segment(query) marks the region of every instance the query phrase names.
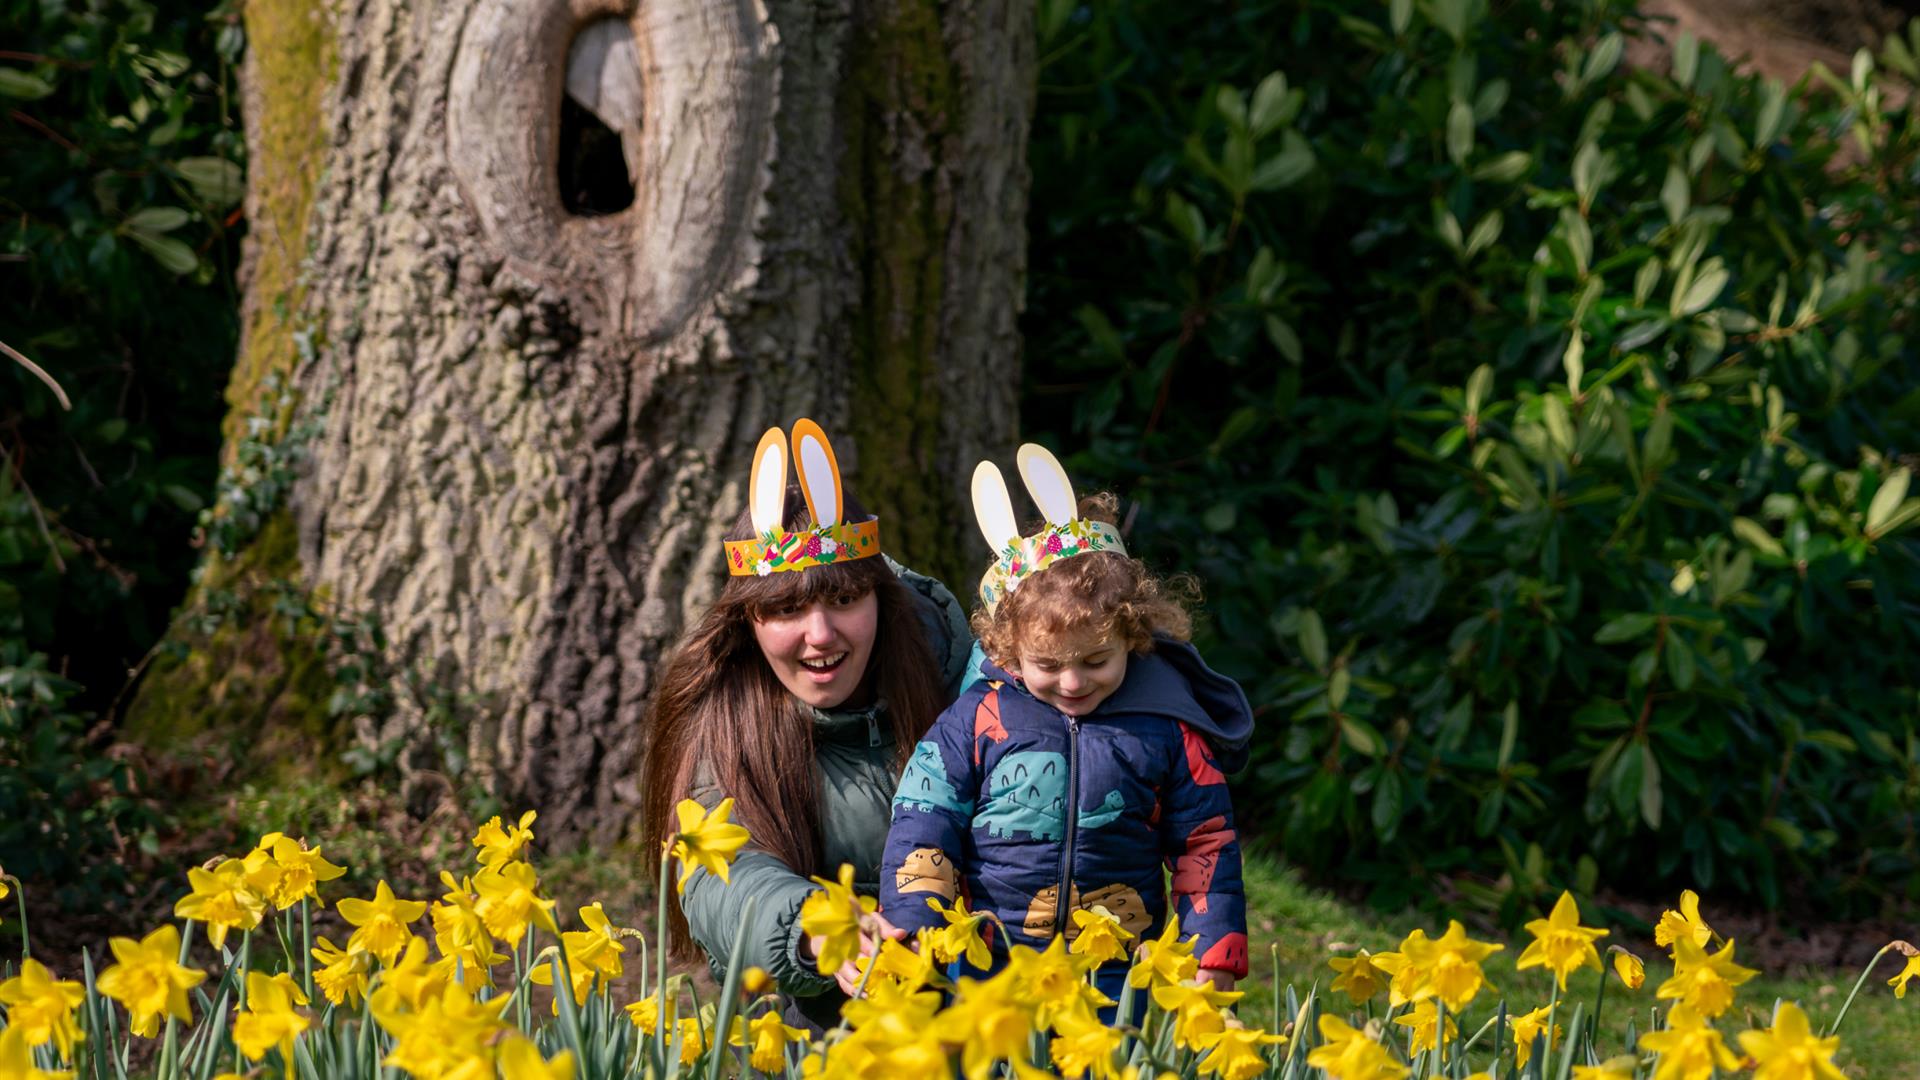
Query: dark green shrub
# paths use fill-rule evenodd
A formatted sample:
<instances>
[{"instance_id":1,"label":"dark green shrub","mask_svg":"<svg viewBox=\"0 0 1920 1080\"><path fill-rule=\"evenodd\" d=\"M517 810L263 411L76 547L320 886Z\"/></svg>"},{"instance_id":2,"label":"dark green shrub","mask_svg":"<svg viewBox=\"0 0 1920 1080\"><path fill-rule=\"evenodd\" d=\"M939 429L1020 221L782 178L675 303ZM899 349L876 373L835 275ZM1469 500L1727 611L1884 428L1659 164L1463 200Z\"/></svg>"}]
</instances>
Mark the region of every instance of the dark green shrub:
<instances>
[{"instance_id":1,"label":"dark green shrub","mask_svg":"<svg viewBox=\"0 0 1920 1080\"><path fill-rule=\"evenodd\" d=\"M1240 784L1241 814L1296 860L1393 905L1439 893L1517 910L1549 887L1699 888L1853 912L1920 895L1914 813L1920 787L1916 700L1906 652L1920 635L1920 550L1904 531L1920 514L1904 456L1920 441L1920 355L1907 341L1920 288L1914 117L1888 105L1873 63L1787 89L1735 73L1713 50L1681 39L1668 72L1623 66L1625 43L1659 33L1628 4L1597 0L1560 4L1248 2L1202 20L1188 5L1134 0L1111 4L1043 3L1029 332L1028 423L1079 454L1069 465L1140 500L1131 542L1157 565L1199 571L1210 592L1208 654L1245 681L1262 717L1254 767ZM1881 63L1914 78L1911 43L1893 42Z\"/></svg>"}]
</instances>

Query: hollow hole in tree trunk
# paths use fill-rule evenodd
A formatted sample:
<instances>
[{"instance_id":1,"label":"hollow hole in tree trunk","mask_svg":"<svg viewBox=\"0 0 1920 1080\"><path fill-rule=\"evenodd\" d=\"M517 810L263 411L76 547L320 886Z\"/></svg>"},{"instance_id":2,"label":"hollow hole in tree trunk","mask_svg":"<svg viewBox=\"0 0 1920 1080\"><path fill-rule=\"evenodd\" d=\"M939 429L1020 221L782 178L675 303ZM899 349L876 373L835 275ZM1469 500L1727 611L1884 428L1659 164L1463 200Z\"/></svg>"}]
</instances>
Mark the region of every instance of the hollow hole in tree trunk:
<instances>
[{"instance_id":1,"label":"hollow hole in tree trunk","mask_svg":"<svg viewBox=\"0 0 1920 1080\"><path fill-rule=\"evenodd\" d=\"M561 199L566 210L574 215L593 216L615 213L629 207L634 201L634 189L628 173L621 136L569 96L562 94L558 164Z\"/></svg>"}]
</instances>

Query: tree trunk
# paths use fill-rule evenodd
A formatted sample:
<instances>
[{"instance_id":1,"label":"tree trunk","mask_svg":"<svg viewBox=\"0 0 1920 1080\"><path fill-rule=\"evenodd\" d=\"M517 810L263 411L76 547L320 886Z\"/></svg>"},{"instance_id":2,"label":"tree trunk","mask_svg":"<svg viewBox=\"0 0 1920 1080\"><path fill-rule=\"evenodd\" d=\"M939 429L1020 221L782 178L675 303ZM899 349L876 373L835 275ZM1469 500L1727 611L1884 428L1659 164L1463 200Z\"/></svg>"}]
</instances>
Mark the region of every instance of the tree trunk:
<instances>
[{"instance_id":1,"label":"tree trunk","mask_svg":"<svg viewBox=\"0 0 1920 1080\"><path fill-rule=\"evenodd\" d=\"M299 580L337 612L378 619L393 667L451 690L441 711L401 694L402 705L356 719L363 744L399 746L401 774L420 791L443 766L433 735L464 748L474 776L514 806L539 806L548 829L611 835L634 817L645 704L664 651L723 582L720 534L744 505L748 458L763 428L811 414L833 435L848 482L881 516L888 550L965 588L985 554L972 544L965 475L978 457L1007 452L1014 432L1033 61L1030 0L352 0L324 17L299 0L249 0L247 94L253 178L245 340L231 395L237 411L254 409L262 373L285 369L299 394L286 428L315 430L289 504ZM326 90L304 106L289 83L318 78Z\"/></svg>"}]
</instances>

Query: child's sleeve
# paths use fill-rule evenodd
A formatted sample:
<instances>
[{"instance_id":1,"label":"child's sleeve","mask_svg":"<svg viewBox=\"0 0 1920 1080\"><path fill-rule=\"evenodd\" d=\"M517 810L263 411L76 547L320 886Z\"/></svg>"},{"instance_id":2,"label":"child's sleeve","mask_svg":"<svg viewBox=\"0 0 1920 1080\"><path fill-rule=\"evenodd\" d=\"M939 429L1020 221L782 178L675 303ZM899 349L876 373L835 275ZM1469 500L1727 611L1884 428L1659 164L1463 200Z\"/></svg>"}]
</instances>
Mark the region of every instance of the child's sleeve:
<instances>
[{"instance_id":1,"label":"child's sleeve","mask_svg":"<svg viewBox=\"0 0 1920 1080\"><path fill-rule=\"evenodd\" d=\"M910 933L922 927L944 925L944 920L925 903L931 897L950 905L959 891L979 783L979 772L973 753L974 714L980 709L997 707L996 690L989 689L984 696L970 691L944 711L913 752L892 802L891 824L881 865L880 904L886 919Z\"/></svg>"},{"instance_id":2,"label":"child's sleeve","mask_svg":"<svg viewBox=\"0 0 1920 1080\"><path fill-rule=\"evenodd\" d=\"M1246 921L1241 857L1227 783L1204 736L1184 723L1178 724L1182 742L1173 765L1173 781L1165 797L1161 826L1163 850L1170 869L1173 907L1179 918L1182 937L1198 933L1196 953L1202 968L1223 969L1241 978L1248 972Z\"/></svg>"}]
</instances>

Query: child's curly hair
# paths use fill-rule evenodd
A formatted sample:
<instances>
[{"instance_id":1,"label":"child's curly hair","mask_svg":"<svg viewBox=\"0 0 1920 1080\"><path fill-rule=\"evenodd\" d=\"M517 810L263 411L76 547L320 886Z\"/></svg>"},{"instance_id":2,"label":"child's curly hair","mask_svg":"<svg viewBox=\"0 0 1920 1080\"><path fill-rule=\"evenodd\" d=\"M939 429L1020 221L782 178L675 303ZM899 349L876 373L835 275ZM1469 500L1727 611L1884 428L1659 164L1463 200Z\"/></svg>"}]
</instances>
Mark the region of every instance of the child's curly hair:
<instances>
[{"instance_id":1,"label":"child's curly hair","mask_svg":"<svg viewBox=\"0 0 1920 1080\"><path fill-rule=\"evenodd\" d=\"M1155 633L1186 641L1192 633L1191 607L1199 603L1198 583L1188 574L1162 580L1151 573L1141 561L1115 552L1095 552L1062 560L1024 579L990 614L983 606L973 613L970 623L986 654L997 661L1047 655L1061 643L1089 630L1122 644L1134 654L1150 651ZM1118 498L1105 492L1081 498L1077 514L1082 518L1117 524Z\"/></svg>"}]
</instances>

